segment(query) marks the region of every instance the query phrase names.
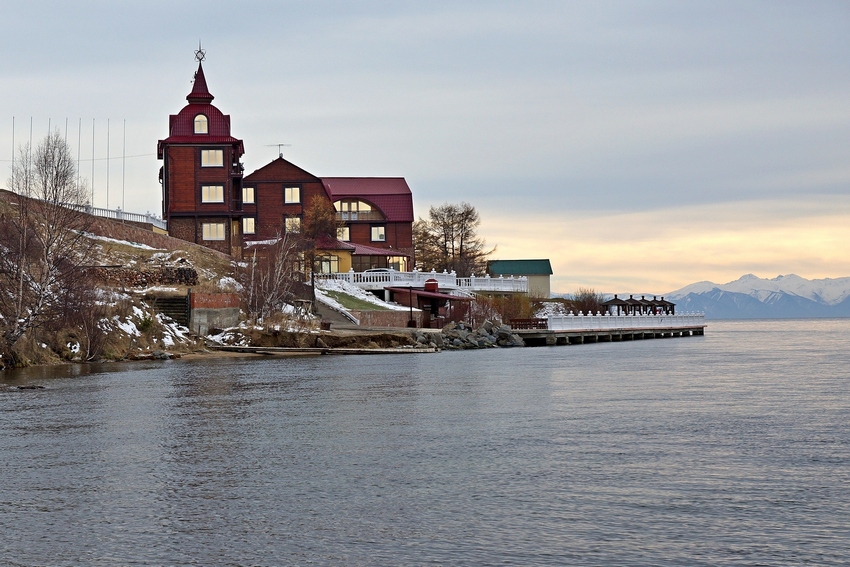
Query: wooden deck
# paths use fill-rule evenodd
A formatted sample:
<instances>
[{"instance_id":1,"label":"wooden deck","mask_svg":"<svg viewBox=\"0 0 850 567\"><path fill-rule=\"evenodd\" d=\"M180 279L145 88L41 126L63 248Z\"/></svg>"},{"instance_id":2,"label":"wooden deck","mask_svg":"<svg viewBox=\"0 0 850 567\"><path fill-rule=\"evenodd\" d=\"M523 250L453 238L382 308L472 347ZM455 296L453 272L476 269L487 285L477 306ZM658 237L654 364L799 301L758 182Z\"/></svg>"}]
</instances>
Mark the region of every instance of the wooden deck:
<instances>
[{"instance_id":1,"label":"wooden deck","mask_svg":"<svg viewBox=\"0 0 850 567\"><path fill-rule=\"evenodd\" d=\"M706 324L689 327L652 328L594 329L552 330L540 329L515 329L514 332L522 338L526 346L543 346L566 345L602 342L613 342L704 335Z\"/></svg>"}]
</instances>

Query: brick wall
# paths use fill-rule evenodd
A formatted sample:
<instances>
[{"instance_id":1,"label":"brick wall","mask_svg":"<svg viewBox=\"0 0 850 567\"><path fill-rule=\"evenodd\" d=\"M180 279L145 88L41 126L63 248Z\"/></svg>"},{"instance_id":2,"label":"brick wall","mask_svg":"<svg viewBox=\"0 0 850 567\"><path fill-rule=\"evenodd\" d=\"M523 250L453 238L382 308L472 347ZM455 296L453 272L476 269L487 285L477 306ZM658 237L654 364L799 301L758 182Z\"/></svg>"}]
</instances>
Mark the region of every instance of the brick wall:
<instances>
[{"instance_id":1,"label":"brick wall","mask_svg":"<svg viewBox=\"0 0 850 567\"><path fill-rule=\"evenodd\" d=\"M228 308L238 308L240 305L240 300L238 294L228 293L217 293L215 294L190 292L189 299L190 308L194 309L199 308L217 309Z\"/></svg>"},{"instance_id":2,"label":"brick wall","mask_svg":"<svg viewBox=\"0 0 850 567\"><path fill-rule=\"evenodd\" d=\"M410 318L410 311L350 311L360 321L360 325L364 327L392 327L399 328L406 327ZM422 321L422 311L413 311L413 317L416 322L417 327L421 327Z\"/></svg>"}]
</instances>

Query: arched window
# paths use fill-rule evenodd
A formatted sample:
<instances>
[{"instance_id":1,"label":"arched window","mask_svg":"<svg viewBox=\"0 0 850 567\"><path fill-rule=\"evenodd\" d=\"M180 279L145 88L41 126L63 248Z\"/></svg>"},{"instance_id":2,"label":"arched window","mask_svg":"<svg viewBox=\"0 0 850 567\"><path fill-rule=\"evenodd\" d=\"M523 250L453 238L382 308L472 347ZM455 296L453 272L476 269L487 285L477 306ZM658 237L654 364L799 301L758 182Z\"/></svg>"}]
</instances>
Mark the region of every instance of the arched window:
<instances>
[{"instance_id":1,"label":"arched window","mask_svg":"<svg viewBox=\"0 0 850 567\"><path fill-rule=\"evenodd\" d=\"M344 199L335 202L334 205L337 212L337 219L344 221L361 221L384 220L384 215L376 208L364 201L357 199Z\"/></svg>"},{"instance_id":2,"label":"arched window","mask_svg":"<svg viewBox=\"0 0 850 567\"><path fill-rule=\"evenodd\" d=\"M208 118L202 114L197 114L194 119L194 134L208 134Z\"/></svg>"}]
</instances>

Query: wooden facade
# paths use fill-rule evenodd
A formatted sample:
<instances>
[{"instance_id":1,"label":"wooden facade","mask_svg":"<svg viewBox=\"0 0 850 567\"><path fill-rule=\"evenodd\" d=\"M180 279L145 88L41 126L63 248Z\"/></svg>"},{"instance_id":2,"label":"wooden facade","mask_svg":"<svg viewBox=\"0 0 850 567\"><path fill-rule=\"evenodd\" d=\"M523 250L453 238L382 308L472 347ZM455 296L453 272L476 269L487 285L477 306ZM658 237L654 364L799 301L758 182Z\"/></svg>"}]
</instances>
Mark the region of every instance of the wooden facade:
<instances>
[{"instance_id":1,"label":"wooden facade","mask_svg":"<svg viewBox=\"0 0 850 567\"><path fill-rule=\"evenodd\" d=\"M324 267L331 270L352 269L359 271L374 268L410 269L413 252L412 232L413 216L412 194L404 178L320 178L280 157L243 178L243 167L240 160L244 152L243 141L230 135L230 117L211 104L214 97L209 92L200 62L191 92L187 97L188 104L176 115L170 115L168 137L158 142L158 158L164 161L159 175L163 193L163 214L170 235L240 257L244 246L274 239L287 232L299 232L305 209L315 198L326 199L337 208L337 217L344 226L336 243L326 243L328 261Z\"/></svg>"},{"instance_id":2,"label":"wooden facade","mask_svg":"<svg viewBox=\"0 0 850 567\"><path fill-rule=\"evenodd\" d=\"M211 104L214 97L209 92L200 62L191 91L187 98L188 104L176 115L171 115L169 121L169 137L158 142L158 158L164 161L159 175L163 194L163 217L167 223L169 235L209 247L234 256L241 256L242 242L241 218L242 178L241 156L244 152L243 141L230 136L230 117Z\"/></svg>"}]
</instances>

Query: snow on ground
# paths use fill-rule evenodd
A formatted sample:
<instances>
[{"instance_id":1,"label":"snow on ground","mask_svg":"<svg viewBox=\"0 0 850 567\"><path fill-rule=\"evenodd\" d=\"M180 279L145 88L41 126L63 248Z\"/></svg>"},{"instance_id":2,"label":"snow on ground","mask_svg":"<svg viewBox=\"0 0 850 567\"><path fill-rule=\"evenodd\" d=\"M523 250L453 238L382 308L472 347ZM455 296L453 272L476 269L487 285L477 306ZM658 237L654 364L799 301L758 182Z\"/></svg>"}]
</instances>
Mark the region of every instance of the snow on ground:
<instances>
[{"instance_id":1,"label":"snow on ground","mask_svg":"<svg viewBox=\"0 0 850 567\"><path fill-rule=\"evenodd\" d=\"M169 317L160 314L156 314L156 318L163 329L163 333L162 342L165 347L170 347L179 342L181 343L189 340L189 329L179 324Z\"/></svg>"},{"instance_id":2,"label":"snow on ground","mask_svg":"<svg viewBox=\"0 0 850 567\"><path fill-rule=\"evenodd\" d=\"M281 239L277 238L264 240L254 241L246 241L244 244L247 249L254 246L261 246L266 245L270 246L275 244Z\"/></svg>"},{"instance_id":3,"label":"snow on ground","mask_svg":"<svg viewBox=\"0 0 850 567\"><path fill-rule=\"evenodd\" d=\"M239 282L232 277L226 276L219 279L218 284L218 288L224 290L234 290L237 292L242 291L243 287Z\"/></svg>"},{"instance_id":4,"label":"snow on ground","mask_svg":"<svg viewBox=\"0 0 850 567\"><path fill-rule=\"evenodd\" d=\"M535 314L535 318L546 318L550 316L560 316L567 315L569 312L561 302L545 302L539 310Z\"/></svg>"},{"instance_id":5,"label":"snow on ground","mask_svg":"<svg viewBox=\"0 0 850 567\"><path fill-rule=\"evenodd\" d=\"M80 233L89 239L102 241L125 245L136 248L147 250L158 250L158 249L144 244L123 240L114 239L109 237L102 236L91 233L85 232Z\"/></svg>"},{"instance_id":6,"label":"snow on ground","mask_svg":"<svg viewBox=\"0 0 850 567\"><path fill-rule=\"evenodd\" d=\"M220 333L213 335L207 335L206 338L218 344L237 346L249 346L250 342L249 338L238 331L238 328L223 329Z\"/></svg>"},{"instance_id":7,"label":"snow on ground","mask_svg":"<svg viewBox=\"0 0 850 567\"><path fill-rule=\"evenodd\" d=\"M393 303L385 302L379 299L373 294L343 280L328 279L324 280L317 280L316 285L316 295L325 303L337 309L348 310L324 292L331 291L341 292L362 300L391 310L408 311L409 307Z\"/></svg>"},{"instance_id":8,"label":"snow on ground","mask_svg":"<svg viewBox=\"0 0 850 567\"><path fill-rule=\"evenodd\" d=\"M178 288L174 287L164 286L152 286L147 288L136 290L134 288L133 293L141 295L151 292L177 292Z\"/></svg>"},{"instance_id":9,"label":"snow on ground","mask_svg":"<svg viewBox=\"0 0 850 567\"><path fill-rule=\"evenodd\" d=\"M122 331L128 335L133 336L142 336L136 325L132 320L122 321L120 317L116 315L113 319L115 323Z\"/></svg>"}]
</instances>

